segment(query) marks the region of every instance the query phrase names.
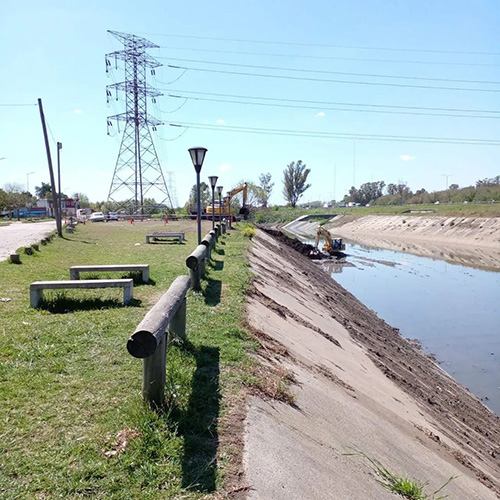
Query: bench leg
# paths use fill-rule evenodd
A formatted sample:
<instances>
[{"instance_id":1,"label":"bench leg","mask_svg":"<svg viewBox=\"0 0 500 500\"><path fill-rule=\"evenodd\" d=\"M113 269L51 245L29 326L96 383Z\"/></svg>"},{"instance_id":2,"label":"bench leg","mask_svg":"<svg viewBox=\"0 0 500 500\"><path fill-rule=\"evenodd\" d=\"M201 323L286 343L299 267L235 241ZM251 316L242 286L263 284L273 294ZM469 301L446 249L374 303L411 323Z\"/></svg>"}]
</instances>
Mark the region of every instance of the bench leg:
<instances>
[{"instance_id":1,"label":"bench leg","mask_svg":"<svg viewBox=\"0 0 500 500\"><path fill-rule=\"evenodd\" d=\"M43 298L43 289L39 288L34 288L30 287L30 306L33 308L38 308Z\"/></svg>"},{"instance_id":2,"label":"bench leg","mask_svg":"<svg viewBox=\"0 0 500 500\"><path fill-rule=\"evenodd\" d=\"M129 285L124 286L124 304L128 304L133 298L133 284L129 284Z\"/></svg>"},{"instance_id":3,"label":"bench leg","mask_svg":"<svg viewBox=\"0 0 500 500\"><path fill-rule=\"evenodd\" d=\"M148 268L143 270L142 273L142 278L144 283L148 283L150 278L149 271L149 266Z\"/></svg>"},{"instance_id":4,"label":"bench leg","mask_svg":"<svg viewBox=\"0 0 500 500\"><path fill-rule=\"evenodd\" d=\"M70 269L70 279L73 280L79 280L79 271L74 269Z\"/></svg>"}]
</instances>

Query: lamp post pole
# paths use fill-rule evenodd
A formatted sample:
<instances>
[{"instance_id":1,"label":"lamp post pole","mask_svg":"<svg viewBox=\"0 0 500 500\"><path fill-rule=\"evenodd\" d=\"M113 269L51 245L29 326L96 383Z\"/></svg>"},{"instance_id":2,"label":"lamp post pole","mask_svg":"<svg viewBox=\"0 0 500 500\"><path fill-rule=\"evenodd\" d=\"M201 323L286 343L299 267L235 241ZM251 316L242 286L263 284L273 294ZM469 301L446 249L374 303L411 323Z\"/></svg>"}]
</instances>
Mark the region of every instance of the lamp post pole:
<instances>
[{"instance_id":1,"label":"lamp post pole","mask_svg":"<svg viewBox=\"0 0 500 500\"><path fill-rule=\"evenodd\" d=\"M26 191L29 192L29 176L34 173L36 172L30 172L26 174L27 176L27 186Z\"/></svg>"},{"instance_id":2,"label":"lamp post pole","mask_svg":"<svg viewBox=\"0 0 500 500\"><path fill-rule=\"evenodd\" d=\"M62 148L62 144L61 142L57 142L57 157L58 179L58 208L59 212L60 224L62 223L62 210L61 191L61 183L60 162L60 151Z\"/></svg>"},{"instance_id":3,"label":"lamp post pole","mask_svg":"<svg viewBox=\"0 0 500 500\"><path fill-rule=\"evenodd\" d=\"M198 245L202 244L201 243L201 214L200 179L200 174L204 159L207 149L198 147L199 148L191 148L188 150L194 167L196 171L197 200L198 239Z\"/></svg>"},{"instance_id":4,"label":"lamp post pole","mask_svg":"<svg viewBox=\"0 0 500 500\"><path fill-rule=\"evenodd\" d=\"M224 186L217 186L217 190L219 199L219 223L221 222L222 218L222 209L221 198L223 187Z\"/></svg>"},{"instance_id":5,"label":"lamp post pole","mask_svg":"<svg viewBox=\"0 0 500 500\"><path fill-rule=\"evenodd\" d=\"M214 194L216 184L219 177L215 176L209 176L209 181L211 186L212 194L212 229L216 228L215 227L215 192Z\"/></svg>"}]
</instances>

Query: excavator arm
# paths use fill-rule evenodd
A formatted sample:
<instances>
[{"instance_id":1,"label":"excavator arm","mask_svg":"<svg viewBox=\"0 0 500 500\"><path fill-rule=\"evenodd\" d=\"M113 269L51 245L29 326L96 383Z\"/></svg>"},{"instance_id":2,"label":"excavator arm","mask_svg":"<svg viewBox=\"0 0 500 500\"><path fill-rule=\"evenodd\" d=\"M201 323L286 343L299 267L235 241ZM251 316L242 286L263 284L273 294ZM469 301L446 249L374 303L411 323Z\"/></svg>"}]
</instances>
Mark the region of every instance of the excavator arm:
<instances>
[{"instance_id":1,"label":"excavator arm","mask_svg":"<svg viewBox=\"0 0 500 500\"><path fill-rule=\"evenodd\" d=\"M239 212L246 219L248 215L249 211L247 205L248 187L247 182L241 185L228 192L227 202L227 206L230 207L231 199L238 193L242 192L242 205Z\"/></svg>"},{"instance_id":2,"label":"excavator arm","mask_svg":"<svg viewBox=\"0 0 500 500\"><path fill-rule=\"evenodd\" d=\"M325 239L325 243L323 247L323 251L330 253L330 254L338 252L345 249L345 244L343 244L342 239L333 239L329 231L325 229L321 226L318 226L315 241L314 249L318 251L318 247L321 236Z\"/></svg>"}]
</instances>

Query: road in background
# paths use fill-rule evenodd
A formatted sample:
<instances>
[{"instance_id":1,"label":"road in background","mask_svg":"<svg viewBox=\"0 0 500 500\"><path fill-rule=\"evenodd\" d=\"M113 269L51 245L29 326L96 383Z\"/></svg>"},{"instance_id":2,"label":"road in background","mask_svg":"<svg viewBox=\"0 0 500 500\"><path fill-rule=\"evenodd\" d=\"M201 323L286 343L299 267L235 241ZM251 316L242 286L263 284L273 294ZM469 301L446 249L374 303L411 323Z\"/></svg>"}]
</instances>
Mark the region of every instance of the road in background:
<instances>
[{"instance_id":1,"label":"road in background","mask_svg":"<svg viewBox=\"0 0 500 500\"><path fill-rule=\"evenodd\" d=\"M38 242L56 229L55 221L28 223L20 222L14 222L8 225L0 226L0 261L7 260L12 253L17 249L21 247L30 245Z\"/></svg>"}]
</instances>

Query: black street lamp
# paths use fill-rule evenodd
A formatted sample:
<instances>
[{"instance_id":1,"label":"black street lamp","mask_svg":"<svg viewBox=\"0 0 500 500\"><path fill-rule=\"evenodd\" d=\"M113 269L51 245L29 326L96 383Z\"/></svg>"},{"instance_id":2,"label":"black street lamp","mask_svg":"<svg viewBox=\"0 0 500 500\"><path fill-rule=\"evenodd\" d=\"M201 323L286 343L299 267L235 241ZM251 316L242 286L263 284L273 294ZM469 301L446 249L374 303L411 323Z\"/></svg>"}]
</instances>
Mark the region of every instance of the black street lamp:
<instances>
[{"instance_id":1,"label":"black street lamp","mask_svg":"<svg viewBox=\"0 0 500 500\"><path fill-rule=\"evenodd\" d=\"M202 244L201 243L201 212L200 179L200 174L204 159L207 149L199 147L197 148L191 148L188 150L192 160L193 165L196 171L197 200L198 239L198 245Z\"/></svg>"},{"instance_id":2,"label":"black street lamp","mask_svg":"<svg viewBox=\"0 0 500 500\"><path fill-rule=\"evenodd\" d=\"M215 203L214 194L215 187L218 179L218 176L209 176L208 178L211 186L212 194L212 229L216 228L215 227L215 212L214 208Z\"/></svg>"},{"instance_id":3,"label":"black street lamp","mask_svg":"<svg viewBox=\"0 0 500 500\"><path fill-rule=\"evenodd\" d=\"M219 199L219 223L221 222L222 218L222 209L221 198L222 194L223 186L217 186L217 190Z\"/></svg>"},{"instance_id":4,"label":"black street lamp","mask_svg":"<svg viewBox=\"0 0 500 500\"><path fill-rule=\"evenodd\" d=\"M232 222L231 207L231 191L229 191L227 192L226 201L226 205L228 209L228 213L227 215L230 221Z\"/></svg>"}]
</instances>

